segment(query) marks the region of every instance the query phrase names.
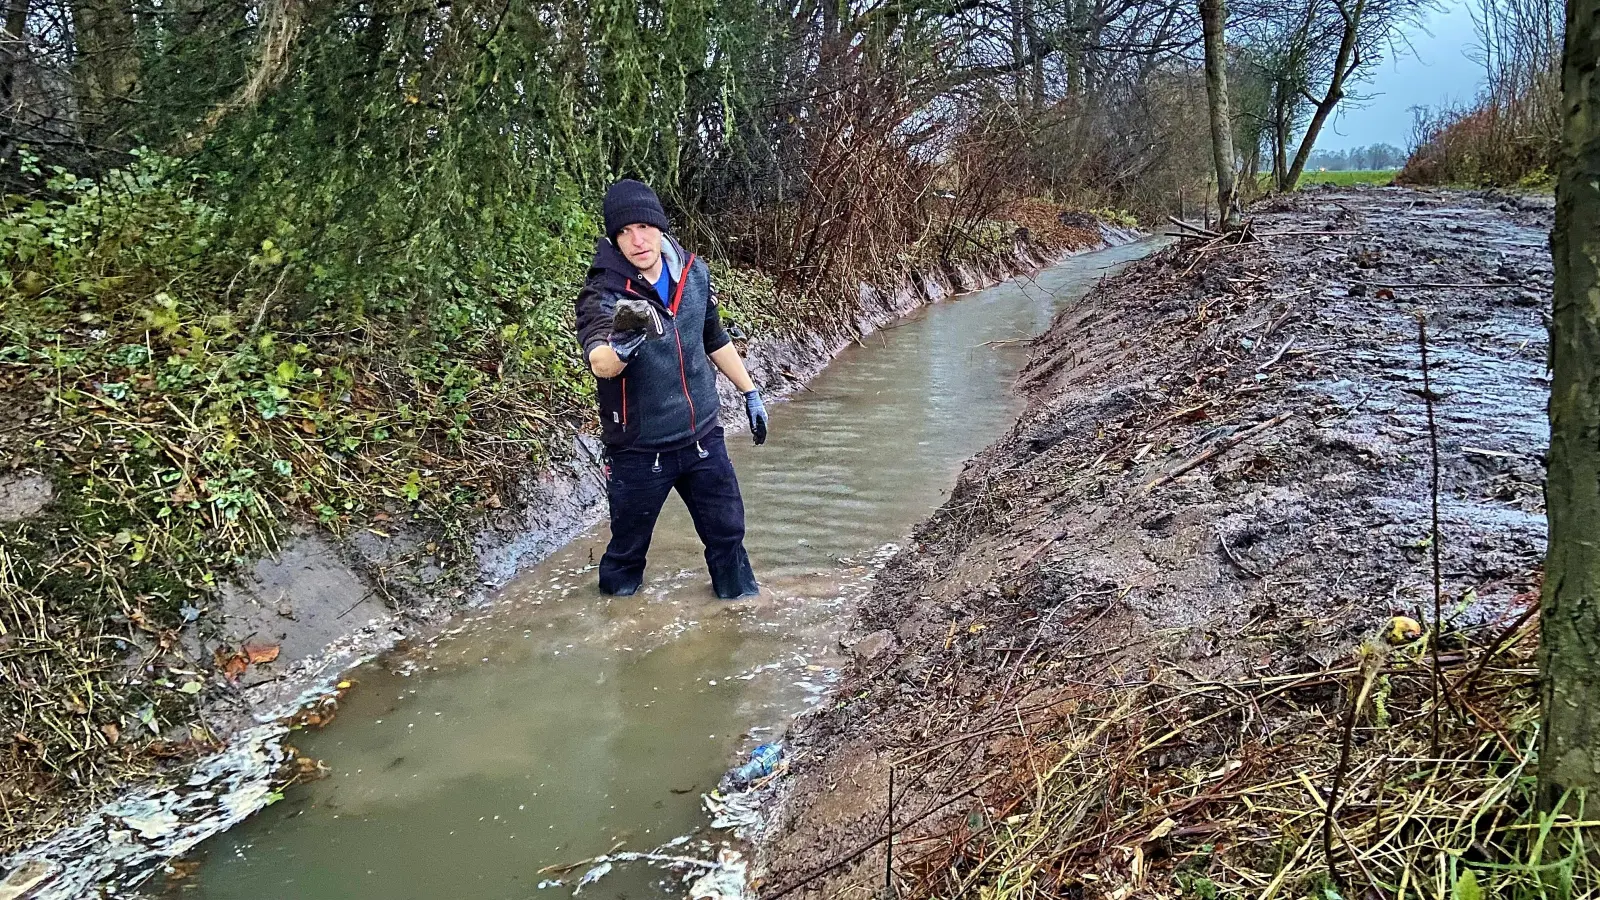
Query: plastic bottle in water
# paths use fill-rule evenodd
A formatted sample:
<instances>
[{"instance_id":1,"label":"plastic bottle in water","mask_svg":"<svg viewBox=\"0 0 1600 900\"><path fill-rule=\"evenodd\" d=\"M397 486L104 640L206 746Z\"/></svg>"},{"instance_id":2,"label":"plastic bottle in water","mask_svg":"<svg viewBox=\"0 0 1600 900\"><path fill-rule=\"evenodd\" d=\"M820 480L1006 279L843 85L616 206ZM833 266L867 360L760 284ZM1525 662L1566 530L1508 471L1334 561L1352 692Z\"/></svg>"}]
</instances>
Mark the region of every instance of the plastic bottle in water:
<instances>
[{"instance_id":1,"label":"plastic bottle in water","mask_svg":"<svg viewBox=\"0 0 1600 900\"><path fill-rule=\"evenodd\" d=\"M772 773L782 757L782 751L779 745L772 743L764 743L753 749L747 762L730 772L730 781L735 785L744 786Z\"/></svg>"}]
</instances>

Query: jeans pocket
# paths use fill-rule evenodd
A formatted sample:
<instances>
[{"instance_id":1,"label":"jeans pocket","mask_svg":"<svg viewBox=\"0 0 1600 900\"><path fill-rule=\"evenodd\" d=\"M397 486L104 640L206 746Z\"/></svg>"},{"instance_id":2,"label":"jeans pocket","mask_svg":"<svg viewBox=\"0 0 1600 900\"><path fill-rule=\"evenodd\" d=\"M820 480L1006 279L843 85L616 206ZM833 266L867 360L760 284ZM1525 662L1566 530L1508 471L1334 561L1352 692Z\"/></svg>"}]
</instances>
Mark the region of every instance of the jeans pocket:
<instances>
[{"instance_id":1,"label":"jeans pocket","mask_svg":"<svg viewBox=\"0 0 1600 900\"><path fill-rule=\"evenodd\" d=\"M607 457L608 485L613 491L646 484L652 477L650 470L653 461L649 455L633 451L622 450L611 454Z\"/></svg>"}]
</instances>

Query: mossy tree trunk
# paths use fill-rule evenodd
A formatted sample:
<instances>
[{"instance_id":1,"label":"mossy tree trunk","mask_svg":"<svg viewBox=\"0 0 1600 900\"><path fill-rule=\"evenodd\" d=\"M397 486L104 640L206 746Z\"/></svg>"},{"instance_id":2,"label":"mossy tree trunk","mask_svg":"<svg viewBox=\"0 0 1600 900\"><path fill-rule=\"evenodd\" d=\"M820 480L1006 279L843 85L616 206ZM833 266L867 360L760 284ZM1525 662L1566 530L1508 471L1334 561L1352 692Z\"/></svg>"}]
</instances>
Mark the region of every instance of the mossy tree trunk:
<instances>
[{"instance_id":1,"label":"mossy tree trunk","mask_svg":"<svg viewBox=\"0 0 1600 900\"><path fill-rule=\"evenodd\" d=\"M1600 585L1600 71L1600 0L1568 0L1563 77L1563 134L1554 231L1551 240L1555 277L1550 363L1553 375L1549 410L1551 429L1547 491L1549 542L1542 605L1543 728L1539 775L1546 803L1554 803L1567 791L1600 788Z\"/></svg>"},{"instance_id":2,"label":"mossy tree trunk","mask_svg":"<svg viewBox=\"0 0 1600 900\"><path fill-rule=\"evenodd\" d=\"M1236 191L1230 105L1228 93L1227 65L1224 29L1226 18L1225 0L1199 0L1199 9L1202 20L1204 44L1204 64L1214 161L1217 180L1217 197L1219 216L1227 228L1237 227L1240 220Z\"/></svg>"},{"instance_id":3,"label":"mossy tree trunk","mask_svg":"<svg viewBox=\"0 0 1600 900\"><path fill-rule=\"evenodd\" d=\"M133 10L125 0L76 0L72 7L80 119L86 135L93 142L109 141L118 128L116 122L124 106L130 102L138 82L140 68Z\"/></svg>"},{"instance_id":4,"label":"mossy tree trunk","mask_svg":"<svg viewBox=\"0 0 1600 900\"><path fill-rule=\"evenodd\" d=\"M1064 64L1066 71L1066 95L1068 100L1076 103L1081 100L1084 87L1084 64L1088 13L1088 0L1068 0L1068 40Z\"/></svg>"},{"instance_id":5,"label":"mossy tree trunk","mask_svg":"<svg viewBox=\"0 0 1600 900\"><path fill-rule=\"evenodd\" d=\"M27 41L26 26L29 8L29 0L10 0L6 7L4 47L0 47L0 107L10 112L17 71L27 56Z\"/></svg>"}]
</instances>

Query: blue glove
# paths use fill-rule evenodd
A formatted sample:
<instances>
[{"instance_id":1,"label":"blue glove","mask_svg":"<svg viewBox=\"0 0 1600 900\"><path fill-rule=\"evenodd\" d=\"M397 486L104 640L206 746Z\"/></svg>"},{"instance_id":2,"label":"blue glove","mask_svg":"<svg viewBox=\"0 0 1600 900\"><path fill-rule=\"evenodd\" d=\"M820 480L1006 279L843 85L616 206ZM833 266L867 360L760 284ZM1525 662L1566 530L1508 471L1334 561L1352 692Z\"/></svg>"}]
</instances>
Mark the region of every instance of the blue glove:
<instances>
[{"instance_id":1,"label":"blue glove","mask_svg":"<svg viewBox=\"0 0 1600 900\"><path fill-rule=\"evenodd\" d=\"M768 414L757 390L751 390L744 394L748 417L755 445L764 445L768 431Z\"/></svg>"},{"instance_id":2,"label":"blue glove","mask_svg":"<svg viewBox=\"0 0 1600 900\"><path fill-rule=\"evenodd\" d=\"M647 336L645 332L640 331L629 333L613 333L607 342L617 355L624 363L629 362L631 358L643 344Z\"/></svg>"}]
</instances>

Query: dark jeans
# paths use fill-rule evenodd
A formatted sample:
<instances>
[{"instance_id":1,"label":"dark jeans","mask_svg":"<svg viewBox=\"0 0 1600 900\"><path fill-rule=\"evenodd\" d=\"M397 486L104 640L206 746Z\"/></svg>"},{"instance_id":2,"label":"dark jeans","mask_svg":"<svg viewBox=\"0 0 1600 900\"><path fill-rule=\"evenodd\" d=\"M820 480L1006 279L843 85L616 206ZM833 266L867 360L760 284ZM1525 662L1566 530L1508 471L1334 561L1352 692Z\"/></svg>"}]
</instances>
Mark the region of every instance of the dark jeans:
<instances>
[{"instance_id":1,"label":"dark jeans","mask_svg":"<svg viewBox=\"0 0 1600 900\"><path fill-rule=\"evenodd\" d=\"M607 452L611 539L599 567L599 588L610 595L632 595L641 585L654 526L670 491L675 487L687 507L702 543L714 590L719 598L730 599L756 594L759 590L743 543L745 528L743 503L720 427L697 446L661 453L631 450Z\"/></svg>"}]
</instances>

